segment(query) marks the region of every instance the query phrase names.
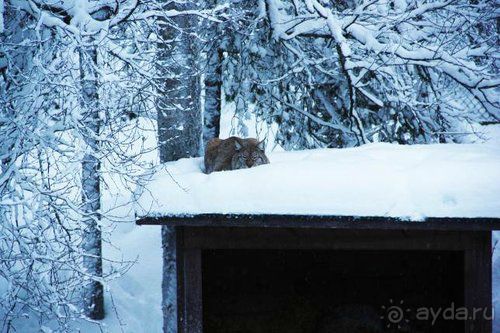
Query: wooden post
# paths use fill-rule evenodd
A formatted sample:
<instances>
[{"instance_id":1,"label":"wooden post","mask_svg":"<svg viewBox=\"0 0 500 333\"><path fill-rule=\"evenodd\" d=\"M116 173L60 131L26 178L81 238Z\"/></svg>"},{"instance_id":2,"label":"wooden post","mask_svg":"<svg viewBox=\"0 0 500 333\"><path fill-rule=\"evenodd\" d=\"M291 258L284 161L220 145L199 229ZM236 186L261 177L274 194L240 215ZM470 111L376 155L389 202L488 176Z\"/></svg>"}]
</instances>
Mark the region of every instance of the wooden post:
<instances>
[{"instance_id":1,"label":"wooden post","mask_svg":"<svg viewBox=\"0 0 500 333\"><path fill-rule=\"evenodd\" d=\"M492 287L491 276L492 272L491 265L491 231L483 231L481 232L470 232L471 243L469 249L465 250L464 270L465 307L467 308L470 320L466 321L465 332L470 333L492 333Z\"/></svg>"},{"instance_id":2,"label":"wooden post","mask_svg":"<svg viewBox=\"0 0 500 333\"><path fill-rule=\"evenodd\" d=\"M185 249L184 252L184 296L182 302L184 306L183 314L184 318L183 332L188 333L202 333L203 329L202 310L202 288L201 255L201 250L199 249Z\"/></svg>"}]
</instances>

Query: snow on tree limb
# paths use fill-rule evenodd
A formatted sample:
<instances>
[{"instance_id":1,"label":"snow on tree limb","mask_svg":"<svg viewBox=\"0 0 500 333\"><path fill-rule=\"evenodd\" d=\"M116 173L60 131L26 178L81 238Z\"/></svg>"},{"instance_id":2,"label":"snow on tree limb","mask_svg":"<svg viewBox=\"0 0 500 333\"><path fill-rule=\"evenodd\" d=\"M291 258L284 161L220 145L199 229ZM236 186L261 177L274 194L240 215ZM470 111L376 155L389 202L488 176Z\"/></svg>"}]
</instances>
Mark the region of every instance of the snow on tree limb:
<instances>
[{"instance_id":1,"label":"snow on tree limb","mask_svg":"<svg viewBox=\"0 0 500 333\"><path fill-rule=\"evenodd\" d=\"M131 263L125 260L112 261L104 255L100 264L100 241L106 242L113 225L118 219L113 212L100 205L100 191L118 188L130 191L151 174L153 164L142 157L157 148L144 145L144 125L151 131L154 116L154 101L158 97L157 82L156 53L160 42L168 44L171 40L162 40L155 16L134 19L134 14L159 10L165 5L161 2L113 1L6 1L5 30L0 36L0 135L3 140L0 149L0 253L0 282L9 281L12 287L0 296L0 331L12 330L12 321L25 313L39 317L40 322L50 321L62 331L67 331L71 319L82 318L80 292L84 286L101 284L123 274ZM191 16L212 18L213 9L169 12L170 16ZM86 288L88 302L85 309L96 310L99 305L92 299L99 288ZM225 8L220 7L215 12L223 12Z\"/></svg>"},{"instance_id":2,"label":"snow on tree limb","mask_svg":"<svg viewBox=\"0 0 500 333\"><path fill-rule=\"evenodd\" d=\"M494 38L495 19L491 2L481 1L475 4L465 1L429 1L408 3L404 2L355 1L336 4L313 0L303 1L266 0L267 16L274 41L278 44L273 49L286 48L293 59L283 65L287 72L278 73L264 82L276 84L280 81L292 86L299 80L309 87L296 95L295 107L317 109L311 113L327 121L333 107L349 126L355 124L361 137L365 127L371 141L376 133L376 140L394 140L395 136L399 142L428 142L433 140L433 133L444 131L432 129L447 126L458 126L458 122L486 118L492 120L500 118L500 104L496 98L499 87L498 72L494 64L496 50ZM303 95L322 87L330 86L340 96L345 93L341 105L337 96L328 96L328 110L318 106L315 101L305 102ZM429 74L422 84L426 87L418 90L419 81L423 76L414 76L415 68L427 67ZM338 64L325 69L324 63L330 61ZM323 137L325 144L331 139ZM332 56L332 51L337 53L339 57ZM345 78L339 80L339 73ZM320 105L326 105L323 98ZM342 114L347 110L347 118ZM328 132L317 128L324 134ZM433 98L427 99L429 93ZM451 136L448 140L457 139ZM439 140L445 140L441 135Z\"/></svg>"}]
</instances>

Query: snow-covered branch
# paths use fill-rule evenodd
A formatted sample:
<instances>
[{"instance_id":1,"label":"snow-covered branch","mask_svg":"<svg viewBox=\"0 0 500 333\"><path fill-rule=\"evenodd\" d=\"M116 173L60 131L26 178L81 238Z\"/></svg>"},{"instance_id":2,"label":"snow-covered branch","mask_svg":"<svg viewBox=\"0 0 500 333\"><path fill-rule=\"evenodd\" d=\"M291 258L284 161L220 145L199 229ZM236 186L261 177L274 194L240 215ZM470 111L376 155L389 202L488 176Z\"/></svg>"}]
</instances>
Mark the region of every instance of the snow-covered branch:
<instances>
[{"instance_id":1,"label":"snow-covered branch","mask_svg":"<svg viewBox=\"0 0 500 333\"><path fill-rule=\"evenodd\" d=\"M396 140L404 142L415 140L432 141L432 134L442 130L436 129L459 124L456 119L500 119L500 104L497 98L500 82L495 61L496 46L491 34L495 34L495 18L492 3L487 1L476 3L449 0L413 2L405 1L356 1L339 4L315 0L294 1L278 0L265 0L267 16L274 41L290 52L291 60L284 64L287 74L279 73L265 82L286 82L300 92L292 98L304 99L307 90L321 90L330 85L336 93L327 97L337 113L353 131L358 142L377 140ZM332 112L323 112L324 98L320 105L313 101L306 103L304 107L317 109L314 113L325 120ZM295 85L299 81L311 87L302 89ZM322 58L331 62L331 68L325 68ZM429 75L415 75L425 67ZM362 132L372 133L368 139ZM379 133L374 133L373 128L378 128ZM332 139L325 137L325 143Z\"/></svg>"}]
</instances>

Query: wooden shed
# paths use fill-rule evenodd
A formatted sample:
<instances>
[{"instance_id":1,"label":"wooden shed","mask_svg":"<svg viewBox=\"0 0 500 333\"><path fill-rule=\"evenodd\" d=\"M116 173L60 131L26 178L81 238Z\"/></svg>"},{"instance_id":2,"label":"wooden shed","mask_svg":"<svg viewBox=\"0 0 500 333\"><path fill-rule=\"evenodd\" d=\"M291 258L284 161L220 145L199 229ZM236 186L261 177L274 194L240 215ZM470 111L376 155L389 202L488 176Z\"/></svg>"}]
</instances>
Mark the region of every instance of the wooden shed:
<instances>
[{"instance_id":1,"label":"wooden shed","mask_svg":"<svg viewBox=\"0 0 500 333\"><path fill-rule=\"evenodd\" d=\"M500 229L500 161L497 147L478 145L440 145L406 147L379 144L350 149L284 153L270 156L271 164L255 168L207 175L200 172L200 159L186 159L166 164L166 170L158 173L139 198L136 223L145 226L161 225L164 252L163 291L164 331L193 333L256 332L492 332L492 251L491 230Z\"/></svg>"},{"instance_id":2,"label":"wooden shed","mask_svg":"<svg viewBox=\"0 0 500 333\"><path fill-rule=\"evenodd\" d=\"M163 225L164 262L163 301L165 332L319 332L331 316L338 317L340 308L374 309L379 317L382 331L433 332L491 332L491 229L500 229L500 219L432 218L414 223L383 217L314 216L296 215L242 215L203 214L188 216L170 216L139 219L138 225ZM435 312L447 310L453 318L425 319L424 309ZM404 312L402 318L385 318L391 305ZM468 318L460 318L459 309L466 309Z\"/></svg>"}]
</instances>

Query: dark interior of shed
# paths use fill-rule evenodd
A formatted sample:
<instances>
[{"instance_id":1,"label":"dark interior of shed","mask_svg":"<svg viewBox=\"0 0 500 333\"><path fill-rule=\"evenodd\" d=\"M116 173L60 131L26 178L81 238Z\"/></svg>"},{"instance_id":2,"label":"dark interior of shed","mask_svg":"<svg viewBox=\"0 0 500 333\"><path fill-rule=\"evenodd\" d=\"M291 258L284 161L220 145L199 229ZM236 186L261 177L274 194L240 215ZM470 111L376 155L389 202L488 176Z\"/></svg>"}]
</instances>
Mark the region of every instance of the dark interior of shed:
<instances>
[{"instance_id":1,"label":"dark interior of shed","mask_svg":"<svg viewBox=\"0 0 500 333\"><path fill-rule=\"evenodd\" d=\"M203 250L202 259L203 328L205 333L288 332L351 332L459 332L463 330L463 321L445 320L440 316L435 322L416 319L417 313L423 308L443 309L463 307L463 253L456 251L392 251L300 250ZM403 318L396 322L397 317L387 318L392 308L400 316L399 309L403 310Z\"/></svg>"}]
</instances>

